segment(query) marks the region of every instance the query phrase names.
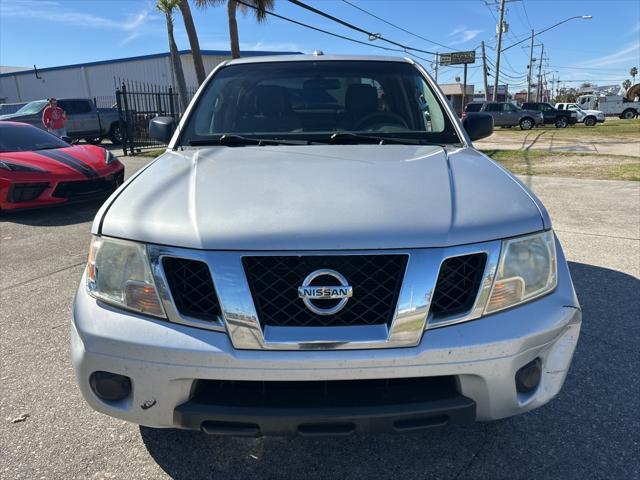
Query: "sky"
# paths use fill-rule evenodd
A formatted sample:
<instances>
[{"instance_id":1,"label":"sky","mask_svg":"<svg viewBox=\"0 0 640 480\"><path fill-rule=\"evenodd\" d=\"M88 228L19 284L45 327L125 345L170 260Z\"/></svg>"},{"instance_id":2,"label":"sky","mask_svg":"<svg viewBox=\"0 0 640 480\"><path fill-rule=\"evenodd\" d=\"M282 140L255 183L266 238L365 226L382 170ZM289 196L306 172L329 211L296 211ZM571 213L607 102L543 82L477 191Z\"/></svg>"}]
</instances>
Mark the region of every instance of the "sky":
<instances>
[{"instance_id":1,"label":"sky","mask_svg":"<svg viewBox=\"0 0 640 480\"><path fill-rule=\"evenodd\" d=\"M7 66L56 66L169 51L164 17L155 9L153 0L0 0L0 64ZM599 85L619 84L629 76L631 66L640 66L640 0L522 0L508 2L505 17L510 29L503 39L503 48L529 36L531 29L538 31L572 16L593 15L591 20L574 19L536 37L536 45L544 43L543 69L566 85L578 85L586 80ZM367 30L408 46L434 52L476 49L484 39L489 63L495 63L497 7L498 0L348 0L353 4L410 32L399 30L355 8L342 0L305 0L309 4ZM241 49L336 53L407 55L400 52L384 52L373 45L389 45L379 40L370 42L365 35L318 16L284 0L275 0L275 12L332 32L364 41L367 45L353 43L317 32L271 17L264 23L257 23L251 14L238 15ZM229 49L226 8L218 5L201 11L190 2L202 49ZM529 57L529 41L504 52L502 59L504 75L500 83L508 83L514 90L526 85L526 67ZM476 91L482 90L482 73L479 47L477 61L468 71L468 83L476 85ZM176 41L180 49L188 49L189 45L180 14L175 13ZM452 82L463 75L460 67L441 67L439 73L440 83ZM416 59L432 72L433 55L415 52L426 60ZM540 46L536 46L534 57L540 58Z\"/></svg>"}]
</instances>

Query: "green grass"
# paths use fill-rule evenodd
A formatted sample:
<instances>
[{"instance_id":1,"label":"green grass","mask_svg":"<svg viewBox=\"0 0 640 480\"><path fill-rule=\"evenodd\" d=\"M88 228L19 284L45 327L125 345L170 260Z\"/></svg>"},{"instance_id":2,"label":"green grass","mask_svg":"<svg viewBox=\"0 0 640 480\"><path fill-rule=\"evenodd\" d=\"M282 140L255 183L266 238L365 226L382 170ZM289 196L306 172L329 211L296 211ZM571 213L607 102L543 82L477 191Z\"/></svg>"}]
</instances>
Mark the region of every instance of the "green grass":
<instances>
[{"instance_id":1,"label":"green grass","mask_svg":"<svg viewBox=\"0 0 640 480\"><path fill-rule=\"evenodd\" d=\"M484 153L514 173L520 175L533 175L601 179L640 181L640 158L631 156L594 154L588 153L563 152L534 150L495 150L483 150Z\"/></svg>"},{"instance_id":2,"label":"green grass","mask_svg":"<svg viewBox=\"0 0 640 480\"><path fill-rule=\"evenodd\" d=\"M144 151L136 154L138 156L151 158L155 158L163 154L166 150L164 149L157 149L155 150Z\"/></svg>"},{"instance_id":3,"label":"green grass","mask_svg":"<svg viewBox=\"0 0 640 480\"><path fill-rule=\"evenodd\" d=\"M578 124L562 129L558 129L551 125L547 125L543 127L538 127L528 132L542 132L549 131L547 134L553 133L555 137L560 138L592 137L623 138L636 139L640 138L640 119L626 120L615 118L607 117L605 122L597 124L595 127L587 127L582 124ZM494 131L499 134L518 134L527 133L522 131L517 127L503 129L498 127Z\"/></svg>"}]
</instances>

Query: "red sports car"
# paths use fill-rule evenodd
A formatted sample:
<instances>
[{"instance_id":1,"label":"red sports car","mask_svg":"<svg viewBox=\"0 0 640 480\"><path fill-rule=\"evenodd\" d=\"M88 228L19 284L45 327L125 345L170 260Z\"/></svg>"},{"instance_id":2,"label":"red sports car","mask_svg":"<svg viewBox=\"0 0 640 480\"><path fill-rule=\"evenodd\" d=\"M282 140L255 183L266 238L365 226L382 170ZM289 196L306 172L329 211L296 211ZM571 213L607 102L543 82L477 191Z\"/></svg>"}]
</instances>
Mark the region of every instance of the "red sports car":
<instances>
[{"instance_id":1,"label":"red sports car","mask_svg":"<svg viewBox=\"0 0 640 480\"><path fill-rule=\"evenodd\" d=\"M124 181L124 165L110 152L100 147L89 145L72 145L45 131L28 124L2 121L0 125L0 211L5 211L62 204L66 202L93 199L109 194Z\"/></svg>"}]
</instances>

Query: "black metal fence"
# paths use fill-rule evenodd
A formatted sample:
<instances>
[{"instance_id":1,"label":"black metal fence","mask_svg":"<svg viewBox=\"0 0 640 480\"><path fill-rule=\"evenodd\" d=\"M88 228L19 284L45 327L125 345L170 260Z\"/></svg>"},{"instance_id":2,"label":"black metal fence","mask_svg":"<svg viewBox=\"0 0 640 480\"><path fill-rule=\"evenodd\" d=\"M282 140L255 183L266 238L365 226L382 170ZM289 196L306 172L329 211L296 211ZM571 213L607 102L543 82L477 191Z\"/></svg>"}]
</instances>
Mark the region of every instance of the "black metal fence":
<instances>
[{"instance_id":1,"label":"black metal fence","mask_svg":"<svg viewBox=\"0 0 640 480\"><path fill-rule=\"evenodd\" d=\"M135 155L146 149L161 148L165 145L150 137L149 132L149 121L156 116L171 116L178 122L183 112L179 94L170 86L159 86L136 82L122 81L115 93L115 102L120 118L120 131L124 155ZM188 88L186 105L195 93L196 88Z\"/></svg>"}]
</instances>

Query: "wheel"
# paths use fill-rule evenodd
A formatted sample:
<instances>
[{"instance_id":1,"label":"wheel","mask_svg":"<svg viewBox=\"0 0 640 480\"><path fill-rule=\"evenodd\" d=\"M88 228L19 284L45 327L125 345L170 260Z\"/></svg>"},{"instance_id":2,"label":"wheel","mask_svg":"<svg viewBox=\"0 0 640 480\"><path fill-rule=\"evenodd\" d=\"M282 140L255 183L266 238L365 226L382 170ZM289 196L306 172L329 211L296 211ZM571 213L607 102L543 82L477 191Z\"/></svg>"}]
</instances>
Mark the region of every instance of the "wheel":
<instances>
[{"instance_id":1,"label":"wheel","mask_svg":"<svg viewBox=\"0 0 640 480\"><path fill-rule=\"evenodd\" d=\"M635 118L637 114L633 109L630 108L622 112L621 118L629 120Z\"/></svg>"},{"instance_id":2,"label":"wheel","mask_svg":"<svg viewBox=\"0 0 640 480\"><path fill-rule=\"evenodd\" d=\"M113 144L120 145L122 142L122 132L119 124L117 123L113 125L112 125L109 136L110 139Z\"/></svg>"},{"instance_id":3,"label":"wheel","mask_svg":"<svg viewBox=\"0 0 640 480\"><path fill-rule=\"evenodd\" d=\"M592 127L596 125L597 121L597 120L595 117L591 116L587 116L584 121L585 126Z\"/></svg>"},{"instance_id":4,"label":"wheel","mask_svg":"<svg viewBox=\"0 0 640 480\"><path fill-rule=\"evenodd\" d=\"M519 123L521 131L522 130L529 130L533 128L534 124L533 120L530 118L522 118Z\"/></svg>"},{"instance_id":5,"label":"wheel","mask_svg":"<svg viewBox=\"0 0 640 480\"><path fill-rule=\"evenodd\" d=\"M568 126L568 122L566 118L567 117L560 117L556 120L555 125L555 127L558 128L565 128Z\"/></svg>"}]
</instances>

